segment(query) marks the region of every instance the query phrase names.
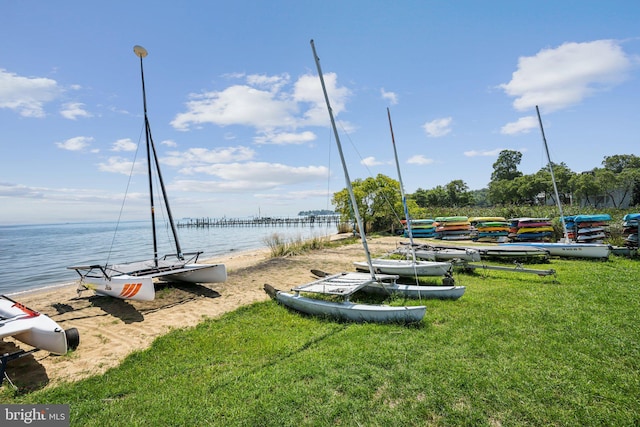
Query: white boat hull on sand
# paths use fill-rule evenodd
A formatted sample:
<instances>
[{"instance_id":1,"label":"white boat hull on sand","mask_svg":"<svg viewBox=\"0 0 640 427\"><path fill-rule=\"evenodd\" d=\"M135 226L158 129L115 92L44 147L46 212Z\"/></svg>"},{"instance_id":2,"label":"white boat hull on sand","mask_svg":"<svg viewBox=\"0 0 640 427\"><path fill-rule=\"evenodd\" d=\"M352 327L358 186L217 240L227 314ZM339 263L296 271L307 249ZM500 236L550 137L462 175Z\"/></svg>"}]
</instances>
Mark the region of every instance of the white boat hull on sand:
<instances>
[{"instance_id":1,"label":"white boat hull on sand","mask_svg":"<svg viewBox=\"0 0 640 427\"><path fill-rule=\"evenodd\" d=\"M107 296L138 301L152 301L155 297L155 288L152 277L133 276L125 274L117 276L109 277L102 276L98 277L84 276L78 284L78 293L87 290L93 290L97 295Z\"/></svg>"},{"instance_id":2,"label":"white boat hull on sand","mask_svg":"<svg viewBox=\"0 0 640 427\"><path fill-rule=\"evenodd\" d=\"M349 301L333 302L305 297L298 293L294 294L278 290L265 283L264 289L270 297L285 306L299 312L315 316L328 317L341 320L362 323L416 323L421 321L426 313L426 306L399 306L356 304Z\"/></svg>"},{"instance_id":3,"label":"white boat hull on sand","mask_svg":"<svg viewBox=\"0 0 640 427\"><path fill-rule=\"evenodd\" d=\"M530 246L540 248L546 250L552 256L578 258L603 259L608 258L611 252L611 246L604 244L583 243L539 242L518 242L516 246ZM498 246L508 246L512 244L506 243Z\"/></svg>"},{"instance_id":4,"label":"white boat hull on sand","mask_svg":"<svg viewBox=\"0 0 640 427\"><path fill-rule=\"evenodd\" d=\"M177 281L191 283L214 283L223 282L227 280L226 266L222 264L190 264L170 266L161 264L159 268L153 266L153 261L146 261L127 264L113 265L106 268L99 266L85 266L67 267L77 271L81 277L78 287L78 291L93 290L96 294L138 301L152 301L155 297L154 278L164 281ZM147 274L138 274L143 270Z\"/></svg>"},{"instance_id":5,"label":"white boat hull on sand","mask_svg":"<svg viewBox=\"0 0 640 427\"><path fill-rule=\"evenodd\" d=\"M49 317L36 311L29 309L3 296L0 299L0 338L2 338L10 336L34 348L47 351L54 354L61 355L66 354L68 350L76 348L79 342L79 338L77 329L73 328L65 330Z\"/></svg>"},{"instance_id":6,"label":"white boat hull on sand","mask_svg":"<svg viewBox=\"0 0 640 427\"><path fill-rule=\"evenodd\" d=\"M404 277L427 276L443 276L451 272L451 263L447 262L425 261L400 260L388 259L372 259L372 267L376 273L396 275ZM367 262L353 262L356 269L362 271L369 271L369 266Z\"/></svg>"},{"instance_id":7,"label":"white boat hull on sand","mask_svg":"<svg viewBox=\"0 0 640 427\"><path fill-rule=\"evenodd\" d=\"M180 272L161 276L160 279L164 280L173 281L171 280L193 283L218 283L225 282L227 279L226 265L222 264L186 264Z\"/></svg>"}]
</instances>

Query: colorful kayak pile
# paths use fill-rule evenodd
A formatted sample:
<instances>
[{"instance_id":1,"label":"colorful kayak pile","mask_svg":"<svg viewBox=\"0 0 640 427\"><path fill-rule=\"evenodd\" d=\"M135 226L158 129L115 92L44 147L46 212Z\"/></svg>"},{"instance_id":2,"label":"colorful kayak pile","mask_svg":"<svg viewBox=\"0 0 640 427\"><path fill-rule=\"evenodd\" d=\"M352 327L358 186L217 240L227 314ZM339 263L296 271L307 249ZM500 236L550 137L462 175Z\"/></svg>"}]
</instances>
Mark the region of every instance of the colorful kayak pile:
<instances>
[{"instance_id":1,"label":"colorful kayak pile","mask_svg":"<svg viewBox=\"0 0 640 427\"><path fill-rule=\"evenodd\" d=\"M436 233L436 225L435 220L431 219L413 219L410 220L412 236L416 238L431 238L435 237ZM404 237L409 237L408 230L409 229L405 228L404 233Z\"/></svg>"},{"instance_id":2,"label":"colorful kayak pile","mask_svg":"<svg viewBox=\"0 0 640 427\"><path fill-rule=\"evenodd\" d=\"M581 243L602 243L609 233L608 228L611 218L609 214L597 214L593 215L582 215L568 216L564 217L565 227L567 234L567 236L570 240Z\"/></svg>"},{"instance_id":3,"label":"colorful kayak pile","mask_svg":"<svg viewBox=\"0 0 640 427\"><path fill-rule=\"evenodd\" d=\"M547 242L551 240L553 235L553 228L551 220L548 218L513 218L508 220L510 224L509 235L510 240L517 242Z\"/></svg>"},{"instance_id":4,"label":"colorful kayak pile","mask_svg":"<svg viewBox=\"0 0 640 427\"><path fill-rule=\"evenodd\" d=\"M631 213L633 214L628 214L623 217L623 234L625 237L625 246L634 248L638 248L638 224L640 221L640 213Z\"/></svg>"},{"instance_id":5,"label":"colorful kayak pile","mask_svg":"<svg viewBox=\"0 0 640 427\"><path fill-rule=\"evenodd\" d=\"M484 242L498 242L503 240L509 235L510 225L508 221L503 217L471 217L469 220L471 224L471 239L475 241Z\"/></svg>"},{"instance_id":6,"label":"colorful kayak pile","mask_svg":"<svg viewBox=\"0 0 640 427\"><path fill-rule=\"evenodd\" d=\"M445 240L466 240L471 239L471 224L467 216L452 216L450 217L439 217L435 218L436 224L436 231L435 238Z\"/></svg>"}]
</instances>

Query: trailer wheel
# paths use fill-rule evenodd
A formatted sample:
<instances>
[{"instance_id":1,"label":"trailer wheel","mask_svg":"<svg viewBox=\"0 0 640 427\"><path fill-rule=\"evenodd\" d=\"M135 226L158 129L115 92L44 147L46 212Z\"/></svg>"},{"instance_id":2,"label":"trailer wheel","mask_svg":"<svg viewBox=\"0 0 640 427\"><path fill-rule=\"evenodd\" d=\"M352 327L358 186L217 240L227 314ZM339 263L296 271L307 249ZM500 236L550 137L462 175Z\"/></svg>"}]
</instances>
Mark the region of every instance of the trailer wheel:
<instances>
[{"instance_id":1,"label":"trailer wheel","mask_svg":"<svg viewBox=\"0 0 640 427\"><path fill-rule=\"evenodd\" d=\"M67 344L68 349L75 350L78 346L80 342L79 331L75 328L70 328L66 330L65 331L65 332Z\"/></svg>"}]
</instances>

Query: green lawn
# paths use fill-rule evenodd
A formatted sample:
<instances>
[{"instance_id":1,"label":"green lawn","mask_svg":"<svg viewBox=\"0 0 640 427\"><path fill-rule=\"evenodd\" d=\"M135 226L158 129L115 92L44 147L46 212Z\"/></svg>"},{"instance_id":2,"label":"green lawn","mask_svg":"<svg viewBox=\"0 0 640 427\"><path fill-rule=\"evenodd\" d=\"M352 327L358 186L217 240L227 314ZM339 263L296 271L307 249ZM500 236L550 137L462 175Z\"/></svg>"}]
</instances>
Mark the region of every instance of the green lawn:
<instances>
[{"instance_id":1,"label":"green lawn","mask_svg":"<svg viewBox=\"0 0 640 427\"><path fill-rule=\"evenodd\" d=\"M244 307L215 320L205 321L195 328L175 331L157 340L150 349L131 355L119 366L100 376L15 397L6 390L0 397L2 403L69 403L72 426L187 425L297 426L302 425L388 426L392 425L493 426L630 426L640 424L640 261L613 257L609 261L561 260L526 267L557 270L557 278L498 271L455 275L457 283L468 287L464 296L456 301L423 301L429 308L421 325L413 326L341 323L302 316L270 301Z\"/></svg>"}]
</instances>

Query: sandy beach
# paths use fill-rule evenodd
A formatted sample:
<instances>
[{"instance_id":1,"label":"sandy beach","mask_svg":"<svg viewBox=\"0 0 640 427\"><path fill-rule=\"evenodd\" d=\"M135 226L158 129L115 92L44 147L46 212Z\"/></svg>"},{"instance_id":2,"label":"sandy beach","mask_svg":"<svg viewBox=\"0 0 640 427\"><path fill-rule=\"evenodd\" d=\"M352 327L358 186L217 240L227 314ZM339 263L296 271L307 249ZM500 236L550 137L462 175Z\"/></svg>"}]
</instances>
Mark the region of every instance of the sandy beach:
<instances>
[{"instance_id":1,"label":"sandy beach","mask_svg":"<svg viewBox=\"0 0 640 427\"><path fill-rule=\"evenodd\" d=\"M269 299L262 287L267 283L284 290L312 280L311 268L332 272L353 271L352 261L364 260L363 245L359 242L334 248L325 249L291 257L272 258L268 249L231 254L225 257L206 260L201 262L225 263L229 279L224 283L195 285L181 284L157 284L155 300L146 302L128 301L107 297L97 296L88 290L78 297L75 285L19 295L13 298L26 305L49 316L65 329L76 327L80 335L80 346L66 356L55 356L41 350L9 363L6 373L20 389L37 389L101 374L120 363L129 353L149 347L153 340L171 330L192 327L207 318L215 318L242 306ZM371 254L380 255L394 249L403 240L400 236L368 239ZM0 344L0 354L11 352L18 348L29 349L30 347L6 337Z\"/></svg>"}]
</instances>

